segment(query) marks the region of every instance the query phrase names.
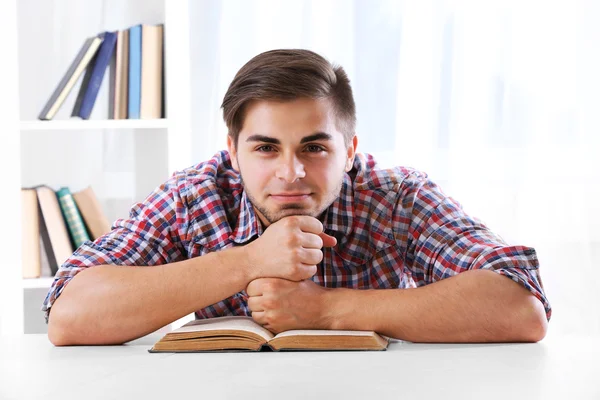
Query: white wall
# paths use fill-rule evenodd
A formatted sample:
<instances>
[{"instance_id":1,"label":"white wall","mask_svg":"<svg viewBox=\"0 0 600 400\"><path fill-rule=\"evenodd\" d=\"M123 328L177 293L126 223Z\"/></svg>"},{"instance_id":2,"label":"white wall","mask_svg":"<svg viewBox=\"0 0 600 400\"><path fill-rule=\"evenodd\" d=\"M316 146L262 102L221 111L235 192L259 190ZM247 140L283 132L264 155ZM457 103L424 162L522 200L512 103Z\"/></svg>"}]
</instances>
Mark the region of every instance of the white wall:
<instances>
[{"instance_id":1,"label":"white wall","mask_svg":"<svg viewBox=\"0 0 600 400\"><path fill-rule=\"evenodd\" d=\"M2 92L0 99L0 120L2 124L0 130L0 180L2 189L0 193L0 206L2 210L2 229L0 229L0 270L4 284L0 294L0 335L7 334L17 334L21 332L23 295L19 284L21 279L21 248L20 239L21 235L20 222L21 211L20 198L19 166L15 158L19 148L18 119L19 112L18 105L18 94L17 81L18 71L16 63L2 62L0 66L0 85ZM7 38L15 37L17 31L16 20L16 2L8 1L0 4L0 14L8 16L0 26L0 37ZM9 60L17 58L17 43L7 39L3 46L3 57Z\"/></svg>"},{"instance_id":2,"label":"white wall","mask_svg":"<svg viewBox=\"0 0 600 400\"><path fill-rule=\"evenodd\" d=\"M553 309L551 333L600 333L600 278L596 271L600 263L600 213L596 212L600 190L600 146L599 125L600 57L596 48L600 40L600 3L592 1L487 1L459 2L440 0L413 1L305 0L286 2L265 0L233 1L208 0L191 4L192 60L194 151L198 160L206 159L217 149L224 148L226 131L218 109L231 79L240 67L257 53L274 48L308 48L343 66L349 74L357 102L359 151L373 153L383 166L404 165L424 170L470 213L484 221L511 244L535 246L540 261L543 281Z\"/></svg>"}]
</instances>

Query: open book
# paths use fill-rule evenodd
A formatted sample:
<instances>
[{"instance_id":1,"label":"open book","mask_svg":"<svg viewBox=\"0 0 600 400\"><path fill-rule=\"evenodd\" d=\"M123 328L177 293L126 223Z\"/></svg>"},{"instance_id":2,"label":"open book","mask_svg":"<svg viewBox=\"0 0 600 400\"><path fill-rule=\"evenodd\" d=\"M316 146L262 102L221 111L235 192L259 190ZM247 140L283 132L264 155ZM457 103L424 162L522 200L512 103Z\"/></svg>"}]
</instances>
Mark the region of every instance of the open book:
<instances>
[{"instance_id":1,"label":"open book","mask_svg":"<svg viewBox=\"0 0 600 400\"><path fill-rule=\"evenodd\" d=\"M286 350L386 350L389 338L372 331L326 330L291 330L275 335L255 322L251 317L239 316L223 317L190 321L181 327L168 333L155 344L148 352L189 352L234 350L257 351L270 349L275 351Z\"/></svg>"}]
</instances>

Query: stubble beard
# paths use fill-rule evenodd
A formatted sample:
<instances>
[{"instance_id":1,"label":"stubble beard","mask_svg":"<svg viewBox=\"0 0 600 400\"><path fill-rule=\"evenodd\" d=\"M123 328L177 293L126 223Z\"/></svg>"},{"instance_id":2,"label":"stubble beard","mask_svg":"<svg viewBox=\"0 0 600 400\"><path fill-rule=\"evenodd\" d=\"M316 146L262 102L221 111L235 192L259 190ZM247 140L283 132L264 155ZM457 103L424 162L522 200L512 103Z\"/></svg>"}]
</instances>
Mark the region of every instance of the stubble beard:
<instances>
[{"instance_id":1,"label":"stubble beard","mask_svg":"<svg viewBox=\"0 0 600 400\"><path fill-rule=\"evenodd\" d=\"M240 179L245 192L250 202L255 209L260 212L269 223L272 224L287 216L298 215L302 215L311 216L319 219L331 204L339 197L344 179L344 174L342 174L338 183L335 189L328 193L324 203L318 210L311 212L310 210L306 210L301 204L286 204L281 206L278 211L274 212L268 210L265 206L258 202L252 193L248 191L244 183L243 176L240 170ZM295 210L295 212L288 212L288 210Z\"/></svg>"}]
</instances>

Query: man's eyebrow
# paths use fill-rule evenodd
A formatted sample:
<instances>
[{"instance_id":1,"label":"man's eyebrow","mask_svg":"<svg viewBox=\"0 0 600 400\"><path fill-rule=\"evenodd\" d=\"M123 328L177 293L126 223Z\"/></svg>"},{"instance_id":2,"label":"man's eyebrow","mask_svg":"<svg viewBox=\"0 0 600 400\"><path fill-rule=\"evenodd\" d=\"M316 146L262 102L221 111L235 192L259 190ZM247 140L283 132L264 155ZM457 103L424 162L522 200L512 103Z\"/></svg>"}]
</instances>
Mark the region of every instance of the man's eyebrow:
<instances>
[{"instance_id":1,"label":"man's eyebrow","mask_svg":"<svg viewBox=\"0 0 600 400\"><path fill-rule=\"evenodd\" d=\"M301 144L313 141L326 140L332 140L332 135L329 134L324 132L319 132L303 138L302 138L300 142Z\"/></svg>"},{"instance_id":2,"label":"man's eyebrow","mask_svg":"<svg viewBox=\"0 0 600 400\"><path fill-rule=\"evenodd\" d=\"M281 143L279 139L274 138L264 135L258 134L249 136L246 140L246 142L260 142L279 145ZM317 132L313 134L305 137L301 139L300 143L303 144L309 142L323 140L332 140L332 135L324 132Z\"/></svg>"},{"instance_id":3,"label":"man's eyebrow","mask_svg":"<svg viewBox=\"0 0 600 400\"><path fill-rule=\"evenodd\" d=\"M273 144L279 144L281 143L278 139L266 136L264 135L257 134L249 136L246 140L246 142L263 142Z\"/></svg>"}]
</instances>

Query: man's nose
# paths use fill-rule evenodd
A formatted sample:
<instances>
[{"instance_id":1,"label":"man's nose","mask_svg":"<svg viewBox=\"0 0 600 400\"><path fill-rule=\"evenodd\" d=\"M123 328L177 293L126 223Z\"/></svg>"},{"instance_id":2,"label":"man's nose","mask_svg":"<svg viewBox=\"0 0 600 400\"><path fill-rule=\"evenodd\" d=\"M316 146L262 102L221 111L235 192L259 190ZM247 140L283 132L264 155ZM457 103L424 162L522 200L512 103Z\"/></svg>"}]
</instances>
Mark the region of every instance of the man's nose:
<instances>
[{"instance_id":1,"label":"man's nose","mask_svg":"<svg viewBox=\"0 0 600 400\"><path fill-rule=\"evenodd\" d=\"M277 178L282 179L289 183L293 183L297 180L302 178L306 176L303 163L294 155L282 158L277 168L276 175Z\"/></svg>"}]
</instances>

